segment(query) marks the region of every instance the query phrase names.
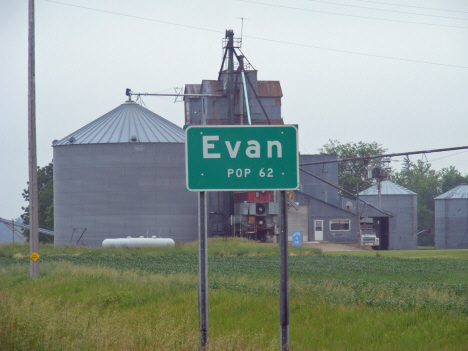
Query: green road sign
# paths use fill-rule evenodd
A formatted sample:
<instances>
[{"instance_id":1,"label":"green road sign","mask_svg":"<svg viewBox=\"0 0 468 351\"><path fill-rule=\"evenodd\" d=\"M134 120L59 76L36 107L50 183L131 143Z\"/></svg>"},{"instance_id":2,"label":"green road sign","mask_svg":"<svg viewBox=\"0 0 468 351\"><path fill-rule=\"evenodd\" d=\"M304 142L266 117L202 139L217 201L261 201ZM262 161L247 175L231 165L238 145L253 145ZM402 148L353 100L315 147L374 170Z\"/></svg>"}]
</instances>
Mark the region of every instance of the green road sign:
<instances>
[{"instance_id":1,"label":"green road sign","mask_svg":"<svg viewBox=\"0 0 468 351\"><path fill-rule=\"evenodd\" d=\"M271 126L190 126L186 128L186 186L189 191L228 191L251 190L293 190L299 187L298 156L298 131L296 126L290 125L273 125Z\"/></svg>"}]
</instances>

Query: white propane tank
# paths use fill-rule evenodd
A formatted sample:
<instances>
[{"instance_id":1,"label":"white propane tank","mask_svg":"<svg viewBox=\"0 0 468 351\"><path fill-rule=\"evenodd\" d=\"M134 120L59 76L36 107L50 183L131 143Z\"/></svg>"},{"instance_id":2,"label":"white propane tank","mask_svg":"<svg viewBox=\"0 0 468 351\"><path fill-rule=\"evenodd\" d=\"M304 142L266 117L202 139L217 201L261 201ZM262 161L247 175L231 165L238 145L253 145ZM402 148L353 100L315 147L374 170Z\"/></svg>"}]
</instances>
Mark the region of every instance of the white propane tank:
<instances>
[{"instance_id":1,"label":"white propane tank","mask_svg":"<svg viewBox=\"0 0 468 351\"><path fill-rule=\"evenodd\" d=\"M150 238L145 238L143 235L138 238L132 238L132 237L113 239L105 239L102 244L103 248L122 248L137 249L151 247L164 247L175 246L174 240L169 238L157 238L155 235Z\"/></svg>"},{"instance_id":2,"label":"white propane tank","mask_svg":"<svg viewBox=\"0 0 468 351\"><path fill-rule=\"evenodd\" d=\"M115 243L116 239L105 239L102 243L102 247L105 249L110 249L115 248Z\"/></svg>"},{"instance_id":3,"label":"white propane tank","mask_svg":"<svg viewBox=\"0 0 468 351\"><path fill-rule=\"evenodd\" d=\"M130 238L132 237L129 237L125 238L121 238L115 239L115 248L119 249L120 248L128 248L127 244Z\"/></svg>"},{"instance_id":4,"label":"white propane tank","mask_svg":"<svg viewBox=\"0 0 468 351\"><path fill-rule=\"evenodd\" d=\"M175 243L173 239L165 238L158 238L155 236L150 237L152 238L146 238L142 236L138 237L140 238L131 238L127 245L129 249L130 248L137 249L141 248L156 247L160 247L175 246Z\"/></svg>"},{"instance_id":5,"label":"white propane tank","mask_svg":"<svg viewBox=\"0 0 468 351\"><path fill-rule=\"evenodd\" d=\"M154 236L150 239L147 239L148 247L162 247L175 246L175 243L173 239L167 238L158 238Z\"/></svg>"},{"instance_id":6,"label":"white propane tank","mask_svg":"<svg viewBox=\"0 0 468 351\"><path fill-rule=\"evenodd\" d=\"M175 246L175 242L173 239L167 238L160 238L152 237L156 244L155 246L159 247L166 246L171 247ZM154 242L153 243L154 245Z\"/></svg>"},{"instance_id":7,"label":"white propane tank","mask_svg":"<svg viewBox=\"0 0 468 351\"><path fill-rule=\"evenodd\" d=\"M140 244L138 243L145 237L141 236L138 238L129 238L127 242L127 247L130 249L136 249L140 248Z\"/></svg>"}]
</instances>

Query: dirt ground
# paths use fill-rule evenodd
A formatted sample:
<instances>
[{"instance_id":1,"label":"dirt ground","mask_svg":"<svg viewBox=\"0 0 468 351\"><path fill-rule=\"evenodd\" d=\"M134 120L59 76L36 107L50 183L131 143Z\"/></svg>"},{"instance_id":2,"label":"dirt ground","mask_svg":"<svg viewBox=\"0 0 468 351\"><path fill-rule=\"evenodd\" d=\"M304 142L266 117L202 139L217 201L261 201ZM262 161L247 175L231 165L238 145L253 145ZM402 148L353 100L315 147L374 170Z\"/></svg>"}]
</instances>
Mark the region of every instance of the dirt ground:
<instances>
[{"instance_id":1,"label":"dirt ground","mask_svg":"<svg viewBox=\"0 0 468 351\"><path fill-rule=\"evenodd\" d=\"M359 248L358 244L337 244L325 242L318 242L314 241L316 242L303 242L303 246L306 247L310 247L319 248L323 251L364 251L368 249L364 248Z\"/></svg>"}]
</instances>

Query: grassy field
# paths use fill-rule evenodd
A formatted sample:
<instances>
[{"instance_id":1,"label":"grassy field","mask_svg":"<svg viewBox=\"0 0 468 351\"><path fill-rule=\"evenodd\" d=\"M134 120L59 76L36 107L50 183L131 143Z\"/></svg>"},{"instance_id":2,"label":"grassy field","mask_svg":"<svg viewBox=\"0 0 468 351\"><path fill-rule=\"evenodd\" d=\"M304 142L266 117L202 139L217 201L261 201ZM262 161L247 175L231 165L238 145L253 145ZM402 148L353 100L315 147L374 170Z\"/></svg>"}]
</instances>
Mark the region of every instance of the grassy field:
<instances>
[{"instance_id":1,"label":"grassy field","mask_svg":"<svg viewBox=\"0 0 468 351\"><path fill-rule=\"evenodd\" d=\"M379 256L389 258L393 257L400 258L428 258L451 259L468 260L468 250L444 250L424 249L418 248L418 250L413 250L379 251L350 251L345 253L351 256L366 257ZM326 252L326 255L339 256L343 255L343 252Z\"/></svg>"},{"instance_id":2,"label":"grassy field","mask_svg":"<svg viewBox=\"0 0 468 351\"><path fill-rule=\"evenodd\" d=\"M167 249L129 250L92 250L84 248L68 248L40 247L41 278L29 279L28 246L17 245L0 246L0 350L198 350L198 325L197 302L198 270L197 243ZM289 264L290 280L290 329L292 350L466 350L468 342L468 258L465 250L441 252L427 250L387 252L352 252L323 254L317 249L294 248L290 250ZM278 299L279 259L277 246L238 240L218 240L209 241L209 296L210 350L278 350Z\"/></svg>"}]
</instances>

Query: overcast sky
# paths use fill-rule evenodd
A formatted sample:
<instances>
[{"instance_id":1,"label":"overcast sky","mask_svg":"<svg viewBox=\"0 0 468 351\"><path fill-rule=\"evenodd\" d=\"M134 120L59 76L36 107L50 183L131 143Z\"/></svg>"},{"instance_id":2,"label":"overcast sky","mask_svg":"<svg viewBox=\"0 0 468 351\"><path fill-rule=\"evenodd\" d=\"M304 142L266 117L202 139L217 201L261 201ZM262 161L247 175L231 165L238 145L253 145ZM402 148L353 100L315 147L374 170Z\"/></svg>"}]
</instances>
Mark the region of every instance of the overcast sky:
<instances>
[{"instance_id":1,"label":"overcast sky","mask_svg":"<svg viewBox=\"0 0 468 351\"><path fill-rule=\"evenodd\" d=\"M212 1L144 0L62 0L56 1L36 0L36 79L37 161L39 166L46 166L53 158L51 142L64 137L125 102L125 87L137 92L171 92L187 83L201 83L202 79L216 79L222 57L222 40L226 29L233 29L237 37L241 34L241 18L244 18L242 50L257 70L260 80L280 80L283 92L282 113L286 124L299 124L301 153L314 153L332 138L341 142L376 141L392 152L400 152L468 145L468 0L378 0L374 1L352 0L309 1L305 0ZM20 195L28 179L27 102L28 0L0 0L0 158L0 217L12 218L19 216L25 203ZM143 100L149 109L180 126L184 124L183 105L168 98L147 97ZM464 174L468 174L468 152L428 154L427 158L436 170L453 165ZM392 162L392 166L399 168L399 162Z\"/></svg>"}]
</instances>

